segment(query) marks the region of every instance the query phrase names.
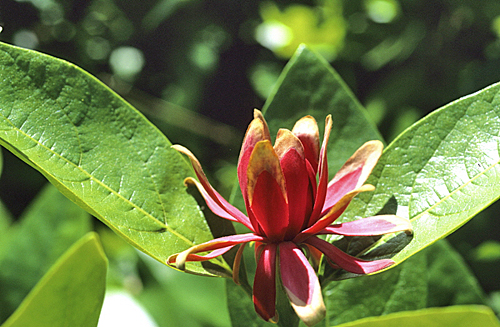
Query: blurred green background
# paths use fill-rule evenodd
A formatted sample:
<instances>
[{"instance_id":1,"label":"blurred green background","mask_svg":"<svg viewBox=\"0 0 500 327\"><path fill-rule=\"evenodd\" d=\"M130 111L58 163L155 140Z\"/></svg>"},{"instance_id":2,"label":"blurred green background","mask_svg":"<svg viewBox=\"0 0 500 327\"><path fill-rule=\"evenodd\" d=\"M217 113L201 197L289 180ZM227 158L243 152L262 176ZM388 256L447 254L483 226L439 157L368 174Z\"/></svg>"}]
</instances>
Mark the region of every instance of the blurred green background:
<instances>
[{"instance_id":1,"label":"blurred green background","mask_svg":"<svg viewBox=\"0 0 500 327\"><path fill-rule=\"evenodd\" d=\"M175 143L186 145L198 156L214 185L227 197L235 179L235 167L240 143L254 107L261 108L280 72L299 44L305 43L325 57L339 73L363 104L388 143L412 123L438 107L500 80L500 2L496 0L321 0L314 1L192 0L147 0L143 1L107 0L1 0L0 5L0 40L60 57L76 64L102 80L138 108ZM192 326L229 326L225 305L224 286L221 280L194 277L175 272L139 254L94 219L94 227L100 234L111 263L110 290L126 290L120 301L137 301L148 310L158 326L176 326L180 324ZM492 307L500 309L500 246L498 216L499 205L493 205L449 238L452 244L464 257L488 294ZM43 177L4 150L4 170L0 180L0 197L14 217L18 217L46 182Z\"/></svg>"}]
</instances>

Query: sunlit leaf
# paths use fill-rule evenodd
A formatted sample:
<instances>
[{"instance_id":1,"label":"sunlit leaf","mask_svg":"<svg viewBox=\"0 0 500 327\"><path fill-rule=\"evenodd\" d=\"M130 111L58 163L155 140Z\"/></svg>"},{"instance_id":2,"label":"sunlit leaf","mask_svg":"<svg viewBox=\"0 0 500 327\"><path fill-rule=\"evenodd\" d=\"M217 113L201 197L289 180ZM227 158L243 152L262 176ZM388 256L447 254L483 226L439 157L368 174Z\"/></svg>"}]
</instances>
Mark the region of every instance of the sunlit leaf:
<instances>
[{"instance_id":1,"label":"sunlit leaf","mask_svg":"<svg viewBox=\"0 0 500 327\"><path fill-rule=\"evenodd\" d=\"M1 327L19 327L32 326L43 327L96 326L104 297L106 281L107 260L95 233L89 233L76 243L61 256L24 300L17 310L13 314Z\"/></svg>"},{"instance_id":2,"label":"sunlit leaf","mask_svg":"<svg viewBox=\"0 0 500 327\"><path fill-rule=\"evenodd\" d=\"M0 44L0 143L31 166L38 170L65 195L98 218L136 247L163 263L172 254L184 250L194 244L213 239L208 226L194 200L186 191L182 180L193 172L185 159L171 148L169 140L137 111L96 79L72 64L36 52ZM200 265L190 263L187 268L202 274L209 274Z\"/></svg>"},{"instance_id":3,"label":"sunlit leaf","mask_svg":"<svg viewBox=\"0 0 500 327\"><path fill-rule=\"evenodd\" d=\"M327 318L321 326L330 326L357 320L366 317L384 315L395 312L422 309L427 307L472 304L485 304L485 296L474 276L470 271L461 256L450 246L446 240L441 240L423 251L418 253L394 268L379 274L333 282L324 286L324 296L328 309Z\"/></svg>"},{"instance_id":4,"label":"sunlit leaf","mask_svg":"<svg viewBox=\"0 0 500 327\"><path fill-rule=\"evenodd\" d=\"M378 213L390 200L395 213L400 216L410 218L414 229L414 236L410 243L392 258L398 263L440 239L445 237L463 225L475 215L500 197L500 157L498 149L500 142L500 84L496 84L485 89L451 103L425 117L403 133L387 147L368 181L376 187L376 191L360 195L351 205L344 219L351 219L369 216ZM380 242L384 242L389 237L383 237Z\"/></svg>"},{"instance_id":5,"label":"sunlit leaf","mask_svg":"<svg viewBox=\"0 0 500 327\"><path fill-rule=\"evenodd\" d=\"M331 326L360 319L369 316L378 316L400 311L415 310L425 308L427 303L427 282L426 278L427 258L423 252L411 258L403 264L380 274L355 278L342 281L329 283L324 289L325 303L327 307L327 317L321 326Z\"/></svg>"},{"instance_id":6,"label":"sunlit leaf","mask_svg":"<svg viewBox=\"0 0 500 327\"><path fill-rule=\"evenodd\" d=\"M384 316L367 318L340 325L338 327L398 327L402 326L409 327L498 327L500 324L494 313L490 308L482 306L453 306L442 308L433 308L395 313Z\"/></svg>"}]
</instances>

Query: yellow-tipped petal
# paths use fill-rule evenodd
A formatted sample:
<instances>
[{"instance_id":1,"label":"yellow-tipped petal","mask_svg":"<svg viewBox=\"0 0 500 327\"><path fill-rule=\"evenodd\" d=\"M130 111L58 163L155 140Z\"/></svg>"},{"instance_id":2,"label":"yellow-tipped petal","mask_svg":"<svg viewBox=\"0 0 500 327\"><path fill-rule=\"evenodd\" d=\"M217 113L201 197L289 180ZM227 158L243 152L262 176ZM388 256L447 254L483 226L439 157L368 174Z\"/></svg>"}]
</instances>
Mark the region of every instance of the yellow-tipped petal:
<instances>
[{"instance_id":1,"label":"yellow-tipped petal","mask_svg":"<svg viewBox=\"0 0 500 327\"><path fill-rule=\"evenodd\" d=\"M359 177L355 188L361 186L368 178L379 159L381 155L383 150L383 143L377 140L367 142L356 151L346 162L331 181L330 185L335 183L343 177L348 174L362 167L361 173Z\"/></svg>"},{"instance_id":2,"label":"yellow-tipped petal","mask_svg":"<svg viewBox=\"0 0 500 327\"><path fill-rule=\"evenodd\" d=\"M281 159L286 152L290 149L293 148L298 152L303 159L304 157L304 150L302 142L290 131L286 129L280 129L277 134L277 137L275 142L274 149L278 157Z\"/></svg>"}]
</instances>

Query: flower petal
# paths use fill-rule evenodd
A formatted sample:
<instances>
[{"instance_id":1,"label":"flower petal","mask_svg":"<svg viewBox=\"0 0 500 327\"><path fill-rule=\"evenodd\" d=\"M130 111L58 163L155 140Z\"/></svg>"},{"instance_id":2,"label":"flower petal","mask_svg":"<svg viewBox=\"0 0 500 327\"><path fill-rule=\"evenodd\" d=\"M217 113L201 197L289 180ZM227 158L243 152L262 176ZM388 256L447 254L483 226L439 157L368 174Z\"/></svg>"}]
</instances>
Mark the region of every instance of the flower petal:
<instances>
[{"instance_id":1,"label":"flower petal","mask_svg":"<svg viewBox=\"0 0 500 327\"><path fill-rule=\"evenodd\" d=\"M304 149L305 157L310 163L315 173L317 173L320 148L319 143L319 130L316 121L313 117L308 115L302 118L296 122L291 132L302 142Z\"/></svg>"},{"instance_id":2,"label":"flower petal","mask_svg":"<svg viewBox=\"0 0 500 327\"><path fill-rule=\"evenodd\" d=\"M264 244L260 253L257 265L256 274L254 279L253 292L253 300L255 309L258 315L266 321L276 322L277 315L276 310L276 251L277 247L276 244Z\"/></svg>"},{"instance_id":3,"label":"flower petal","mask_svg":"<svg viewBox=\"0 0 500 327\"><path fill-rule=\"evenodd\" d=\"M349 222L339 224L331 225L325 228L316 234L335 234L349 236L367 236L380 235L404 231L411 234L412 229L411 222L407 219L392 215L380 215L378 216L369 217Z\"/></svg>"},{"instance_id":4,"label":"flower petal","mask_svg":"<svg viewBox=\"0 0 500 327\"><path fill-rule=\"evenodd\" d=\"M318 181L318 187L314 205L314 208L307 226L310 226L314 224L320 216L324 203L327 192L328 180L327 146L332 126L332 120L331 115L328 115L325 120L325 128L323 141L322 146L320 152L318 169L319 173Z\"/></svg>"},{"instance_id":5,"label":"flower petal","mask_svg":"<svg viewBox=\"0 0 500 327\"><path fill-rule=\"evenodd\" d=\"M255 109L254 112L254 118L247 129L240 152L237 171L240 188L241 189L249 218L253 226L252 230L258 232L262 232L260 227L249 207L247 189L247 170L249 161L254 148L257 143L264 140L270 140L269 130L266 121L259 110Z\"/></svg>"},{"instance_id":6,"label":"flower petal","mask_svg":"<svg viewBox=\"0 0 500 327\"><path fill-rule=\"evenodd\" d=\"M247 185L248 200L251 210L260 226L267 237L273 240L280 240L284 237L288 223L288 207L285 186L285 182L278 158L270 142L266 140L258 142L255 146L249 161L247 175L248 180Z\"/></svg>"},{"instance_id":7,"label":"flower petal","mask_svg":"<svg viewBox=\"0 0 500 327\"><path fill-rule=\"evenodd\" d=\"M207 203L209 207L216 215L233 221L237 221L252 229L248 218L239 210L224 199L210 184L198 160L190 150L180 145L172 145L172 148L188 156L200 182L195 184ZM187 178L184 182L192 183L194 180Z\"/></svg>"},{"instance_id":8,"label":"flower petal","mask_svg":"<svg viewBox=\"0 0 500 327\"><path fill-rule=\"evenodd\" d=\"M319 282L314 270L310 265L308 260L300 249L293 242L284 242L279 245L280 270L282 283L289 298L292 306L299 317L306 325L311 326L319 322L325 317L326 311Z\"/></svg>"},{"instance_id":9,"label":"flower petal","mask_svg":"<svg viewBox=\"0 0 500 327\"><path fill-rule=\"evenodd\" d=\"M291 239L303 229L308 220L312 210L313 202L313 191L309 176L307 165L307 161L305 161L303 146L299 139L289 131L285 129L281 129L278 134L274 148L280 160L280 165L284 175L288 204L289 220L285 239Z\"/></svg>"},{"instance_id":10,"label":"flower petal","mask_svg":"<svg viewBox=\"0 0 500 327\"><path fill-rule=\"evenodd\" d=\"M185 184L194 184L198 189L200 193L203 197L207 205L213 213L223 218L241 223L251 230L253 230L253 227L248 217L246 216L237 209L230 204L221 196L215 191L217 198L218 196L219 201L214 200L208 193L202 185L202 184L192 178L189 177L184 180Z\"/></svg>"},{"instance_id":11,"label":"flower petal","mask_svg":"<svg viewBox=\"0 0 500 327\"><path fill-rule=\"evenodd\" d=\"M322 215L329 211L334 204L347 193L363 185L375 166L382 153L383 145L380 141L375 140L367 142L362 146L352 155L329 183L325 201L322 212Z\"/></svg>"},{"instance_id":12,"label":"flower petal","mask_svg":"<svg viewBox=\"0 0 500 327\"><path fill-rule=\"evenodd\" d=\"M254 241L264 241L263 237L250 233L246 234L240 234L222 237L200 244L191 247L183 252L170 256L167 260L167 264L172 266L175 262L175 267L180 270L184 270L186 261L204 261L212 259L223 254L229 250L235 245ZM214 252L204 256L195 255L195 253L205 252L209 252L212 251Z\"/></svg>"},{"instance_id":13,"label":"flower petal","mask_svg":"<svg viewBox=\"0 0 500 327\"><path fill-rule=\"evenodd\" d=\"M303 242L315 247L337 265L347 271L358 274L367 274L375 272L385 268L395 263L392 259L386 259L371 261L362 260L349 255L345 253L333 245L317 237L311 237Z\"/></svg>"},{"instance_id":14,"label":"flower petal","mask_svg":"<svg viewBox=\"0 0 500 327\"><path fill-rule=\"evenodd\" d=\"M330 225L343 213L345 209L353 198L358 194L362 192L369 191L373 191L374 187L369 184L365 184L359 188L348 193L343 196L330 210L330 211L313 225L303 231L295 237L294 242L299 243L309 237L318 233L325 228Z\"/></svg>"}]
</instances>

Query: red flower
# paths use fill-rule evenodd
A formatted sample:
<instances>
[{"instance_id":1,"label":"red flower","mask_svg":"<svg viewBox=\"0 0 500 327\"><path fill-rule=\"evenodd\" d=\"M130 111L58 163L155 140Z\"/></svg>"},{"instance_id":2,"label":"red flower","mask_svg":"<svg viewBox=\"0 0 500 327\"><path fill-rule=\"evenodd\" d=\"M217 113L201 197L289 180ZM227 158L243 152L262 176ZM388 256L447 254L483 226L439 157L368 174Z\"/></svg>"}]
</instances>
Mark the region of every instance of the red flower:
<instances>
[{"instance_id":1,"label":"red flower","mask_svg":"<svg viewBox=\"0 0 500 327\"><path fill-rule=\"evenodd\" d=\"M366 261L350 256L316 235L335 234L350 236L368 236L412 230L408 220L392 215L376 216L339 224L333 224L354 197L361 192L374 190L374 186L367 184L363 185L381 155L383 146L379 141L368 141L349 159L329 183L326 149L332 124L331 116L327 116L323 143L320 149L318 125L312 116L305 116L296 123L292 131L281 129L278 133L274 147L271 143L268 127L260 111L255 110L254 118L247 130L239 157L238 176L246 207L247 216L230 204L210 185L196 157L184 147L177 145L172 146L189 157L200 182L190 178L186 182L195 183L212 211L220 217L241 223L253 232L218 238L192 247L181 253L171 256L167 263L183 270L186 261L206 261L223 254L236 245L242 244L236 256L233 273L237 274L243 247L247 242L255 242L257 266L253 289L253 300L256 312L266 321L275 321L276 279L277 265L283 286L297 315L308 325L316 324L326 315L319 280L302 249L311 254L313 260L323 253L335 268L341 268L357 274L371 273L387 267L395 262L389 259ZM195 253L210 252L204 256Z\"/></svg>"}]
</instances>

